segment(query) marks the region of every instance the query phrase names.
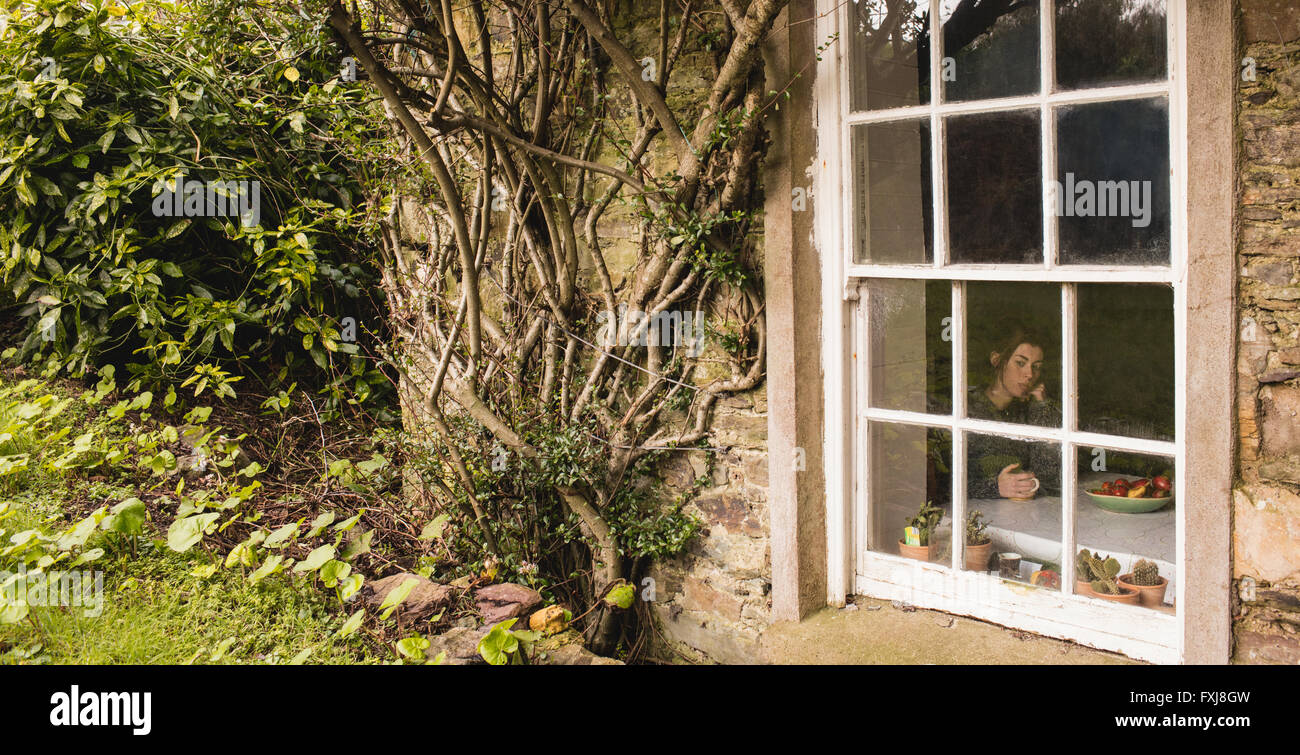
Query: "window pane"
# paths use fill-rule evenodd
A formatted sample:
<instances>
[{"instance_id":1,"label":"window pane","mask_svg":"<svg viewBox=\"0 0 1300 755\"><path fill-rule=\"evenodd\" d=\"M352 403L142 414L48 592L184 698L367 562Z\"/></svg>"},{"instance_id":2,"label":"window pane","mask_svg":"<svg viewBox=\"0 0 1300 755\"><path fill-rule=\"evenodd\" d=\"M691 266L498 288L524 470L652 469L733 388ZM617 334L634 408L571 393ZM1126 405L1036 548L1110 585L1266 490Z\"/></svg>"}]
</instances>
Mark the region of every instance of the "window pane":
<instances>
[{"instance_id":1,"label":"window pane","mask_svg":"<svg viewBox=\"0 0 1300 755\"><path fill-rule=\"evenodd\" d=\"M1042 261L1043 206L1041 190L1040 118L1037 110L950 117L946 120L949 240L952 261L960 263L1029 263Z\"/></svg>"},{"instance_id":2,"label":"window pane","mask_svg":"<svg viewBox=\"0 0 1300 755\"><path fill-rule=\"evenodd\" d=\"M1060 260L1067 264L1170 264L1169 114L1166 98L1069 106L1058 110L1059 167L1055 211L1059 217Z\"/></svg>"},{"instance_id":3,"label":"window pane","mask_svg":"<svg viewBox=\"0 0 1300 755\"><path fill-rule=\"evenodd\" d=\"M1108 434L1166 440L1174 440L1174 333L1172 288L1162 285L1112 285L1089 284L1078 286L1077 317L1079 412L1078 424L1081 430Z\"/></svg>"},{"instance_id":4,"label":"window pane","mask_svg":"<svg viewBox=\"0 0 1300 755\"><path fill-rule=\"evenodd\" d=\"M1038 92L1040 83L1039 60L1039 7L1037 3L975 3L968 0L943 0L941 7L944 53L941 69L944 98L950 102L1030 94Z\"/></svg>"},{"instance_id":5,"label":"window pane","mask_svg":"<svg viewBox=\"0 0 1300 755\"><path fill-rule=\"evenodd\" d=\"M868 547L877 552L908 555L932 562L949 563L951 556L951 433L945 430L890 423L872 422L870 426L871 454L870 466L866 479L871 486L871 523ZM935 515L939 523L929 539L916 550L900 547L910 520L919 514L922 504L928 501L941 510Z\"/></svg>"},{"instance_id":6,"label":"window pane","mask_svg":"<svg viewBox=\"0 0 1300 755\"><path fill-rule=\"evenodd\" d=\"M1059 89L1069 89L1138 83L1165 79L1167 75L1166 52L1166 13L1164 0L1057 0L1056 23L1056 75Z\"/></svg>"},{"instance_id":7,"label":"window pane","mask_svg":"<svg viewBox=\"0 0 1300 755\"><path fill-rule=\"evenodd\" d=\"M1100 585L1106 600L1117 602L1126 601L1152 609L1171 611L1176 571L1176 523L1177 489L1173 484L1173 460L1166 457L1132 454L1101 449L1080 449L1078 464L1079 493L1076 506L1076 540L1079 549L1088 549L1089 555L1115 558L1120 563L1115 585ZM1080 562L1076 560L1076 592L1095 598L1097 585L1079 585ZM1108 592L1124 582L1131 584L1150 582L1137 588ZM1151 563L1138 568L1139 560L1146 560ZM1135 580L1135 572L1144 575Z\"/></svg>"},{"instance_id":8,"label":"window pane","mask_svg":"<svg viewBox=\"0 0 1300 755\"><path fill-rule=\"evenodd\" d=\"M854 111L874 110L928 103L930 99L929 80L928 2L913 0L862 0L848 5L849 23L848 33L850 64L850 108Z\"/></svg>"},{"instance_id":9,"label":"window pane","mask_svg":"<svg viewBox=\"0 0 1300 755\"><path fill-rule=\"evenodd\" d=\"M987 282L966 283L967 303L967 417L1031 425L1057 427L1061 426L1060 315L1060 287L1054 284Z\"/></svg>"},{"instance_id":10,"label":"window pane","mask_svg":"<svg viewBox=\"0 0 1300 755\"><path fill-rule=\"evenodd\" d=\"M1004 437L970 433L967 437L967 512L979 511L987 524L986 534L993 544L987 568L999 571L1004 578L1059 590L1062 523L1060 489L1060 446L1056 443L1018 440ZM968 563L968 567L978 570L977 565Z\"/></svg>"},{"instance_id":11,"label":"window pane","mask_svg":"<svg viewBox=\"0 0 1300 755\"><path fill-rule=\"evenodd\" d=\"M854 197L855 239L855 260L860 263L925 263L932 260L932 237L930 131L928 119L903 121L852 127L852 143L856 191Z\"/></svg>"},{"instance_id":12,"label":"window pane","mask_svg":"<svg viewBox=\"0 0 1300 755\"><path fill-rule=\"evenodd\" d=\"M873 280L869 288L871 333L870 364L872 406L886 409L951 414L951 284L947 281Z\"/></svg>"}]
</instances>

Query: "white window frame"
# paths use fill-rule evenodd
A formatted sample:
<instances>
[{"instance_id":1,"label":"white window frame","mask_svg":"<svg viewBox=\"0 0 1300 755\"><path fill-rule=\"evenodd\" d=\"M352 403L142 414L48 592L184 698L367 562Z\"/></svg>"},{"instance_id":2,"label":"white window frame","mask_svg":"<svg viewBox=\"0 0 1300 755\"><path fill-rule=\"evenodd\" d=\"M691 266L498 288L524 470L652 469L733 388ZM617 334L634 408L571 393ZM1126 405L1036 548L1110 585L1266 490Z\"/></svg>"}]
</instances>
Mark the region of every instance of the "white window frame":
<instances>
[{"instance_id":1,"label":"white window frame","mask_svg":"<svg viewBox=\"0 0 1300 755\"><path fill-rule=\"evenodd\" d=\"M1186 88L1180 68L1185 63L1186 17L1182 0L1167 0L1167 80L1148 84L1055 92L1054 2L1040 0L1040 91L1036 95L969 102L939 102L942 34L930 45L931 103L925 105L849 114L846 18L849 0L817 0L817 40L837 39L819 60L816 83L818 150L813 196L838 199L817 204L815 234L822 261L823 351L826 431L824 441L827 516L828 604L843 605L849 593L864 594L972 616L1161 663L1184 661L1186 603L1187 500L1176 505L1176 614L1130 608L1074 595L1073 558L1063 557L1060 592L1013 586L989 575L961 570L964 538L954 537L950 565L929 564L865 549L870 487L864 483L871 420L952 429L953 522L965 520L965 430L1062 444L1063 554L1074 554L1078 447L1161 455L1174 459L1176 489L1186 488L1187 314L1187 187ZM853 261L853 184L846 165L853 125L930 117L932 183L946 187L942 117L954 114L1039 108L1044 187L1053 187L1057 169L1054 106L1159 96L1168 97L1171 180L1170 266L1059 265L1055 214L1044 211L1044 263L1025 265L949 265L945 198L935 195L933 262L925 265L859 264ZM1074 286L1062 285L1062 428L1040 428L965 418L965 304L960 283L981 280L1050 283L1120 282L1168 284L1173 288L1175 357L1175 440L1170 442L1074 431L1077 394ZM952 279L954 408L952 417L868 407L870 348L866 281L873 278ZM930 19L940 19L940 0L930 0Z\"/></svg>"}]
</instances>

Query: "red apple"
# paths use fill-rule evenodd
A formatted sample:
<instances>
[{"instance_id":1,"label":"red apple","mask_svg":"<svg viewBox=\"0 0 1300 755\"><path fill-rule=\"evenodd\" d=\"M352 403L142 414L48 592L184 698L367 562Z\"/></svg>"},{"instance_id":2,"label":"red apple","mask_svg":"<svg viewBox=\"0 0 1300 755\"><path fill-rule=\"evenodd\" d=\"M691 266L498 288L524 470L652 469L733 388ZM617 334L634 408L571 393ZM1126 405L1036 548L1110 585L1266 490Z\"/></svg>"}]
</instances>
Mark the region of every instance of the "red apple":
<instances>
[{"instance_id":1,"label":"red apple","mask_svg":"<svg viewBox=\"0 0 1300 755\"><path fill-rule=\"evenodd\" d=\"M1152 479L1153 486L1160 491L1169 491L1171 488L1171 483L1168 477L1163 475L1159 475Z\"/></svg>"}]
</instances>

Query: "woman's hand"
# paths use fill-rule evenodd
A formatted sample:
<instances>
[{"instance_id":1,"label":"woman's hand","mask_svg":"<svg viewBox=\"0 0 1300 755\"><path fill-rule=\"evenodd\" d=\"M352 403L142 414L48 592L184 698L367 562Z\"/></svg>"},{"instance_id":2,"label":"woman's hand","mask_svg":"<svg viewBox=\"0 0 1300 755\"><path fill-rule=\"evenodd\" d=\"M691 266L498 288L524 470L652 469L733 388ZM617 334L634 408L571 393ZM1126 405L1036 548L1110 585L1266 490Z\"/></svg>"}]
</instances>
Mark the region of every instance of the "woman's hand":
<instances>
[{"instance_id":1,"label":"woman's hand","mask_svg":"<svg viewBox=\"0 0 1300 755\"><path fill-rule=\"evenodd\" d=\"M1028 498L1037 490L1036 479L1032 472L1014 471L1020 467L1020 463L1014 463L1003 468L997 478L999 495L1004 498Z\"/></svg>"},{"instance_id":2,"label":"woman's hand","mask_svg":"<svg viewBox=\"0 0 1300 755\"><path fill-rule=\"evenodd\" d=\"M1046 392L1045 383L1040 383L1030 390L1028 395L1037 401L1041 402L1046 400Z\"/></svg>"}]
</instances>

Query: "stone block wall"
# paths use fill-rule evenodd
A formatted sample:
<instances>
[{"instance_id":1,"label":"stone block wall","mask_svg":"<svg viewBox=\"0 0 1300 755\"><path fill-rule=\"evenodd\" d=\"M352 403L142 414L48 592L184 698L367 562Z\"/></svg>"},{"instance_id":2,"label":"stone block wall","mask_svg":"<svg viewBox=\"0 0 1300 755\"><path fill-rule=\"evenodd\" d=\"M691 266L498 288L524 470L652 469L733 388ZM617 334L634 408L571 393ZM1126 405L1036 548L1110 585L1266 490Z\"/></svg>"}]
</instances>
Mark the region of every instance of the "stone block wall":
<instances>
[{"instance_id":1,"label":"stone block wall","mask_svg":"<svg viewBox=\"0 0 1300 755\"><path fill-rule=\"evenodd\" d=\"M709 480L686 509L702 522L702 530L682 555L655 563L647 574L655 588L650 606L661 640L654 649L654 657L669 662L758 663L758 639L769 620L771 604L770 528L766 494L768 481L766 390L761 389L721 400L714 412L712 451L690 452L664 466L664 481L670 488L685 489L693 479L707 472L709 460L703 456L711 453L713 468Z\"/></svg>"},{"instance_id":2,"label":"stone block wall","mask_svg":"<svg viewBox=\"0 0 1300 755\"><path fill-rule=\"evenodd\" d=\"M1238 304L1240 317L1237 381L1239 476L1233 502L1234 660L1246 663L1300 663L1300 285L1297 278L1300 262L1300 6L1290 0L1241 0L1242 74L1237 97L1239 152Z\"/></svg>"}]
</instances>

